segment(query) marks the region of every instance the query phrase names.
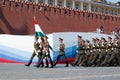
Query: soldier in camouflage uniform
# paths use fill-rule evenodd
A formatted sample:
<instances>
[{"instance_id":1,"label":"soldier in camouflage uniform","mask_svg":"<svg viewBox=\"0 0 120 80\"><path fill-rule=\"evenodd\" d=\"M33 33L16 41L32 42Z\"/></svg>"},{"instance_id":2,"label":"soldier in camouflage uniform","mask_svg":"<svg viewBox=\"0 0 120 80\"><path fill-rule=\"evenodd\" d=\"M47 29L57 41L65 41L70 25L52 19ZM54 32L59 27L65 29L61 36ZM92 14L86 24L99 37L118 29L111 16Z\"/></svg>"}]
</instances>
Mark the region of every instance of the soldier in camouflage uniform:
<instances>
[{"instance_id":1,"label":"soldier in camouflage uniform","mask_svg":"<svg viewBox=\"0 0 120 80\"><path fill-rule=\"evenodd\" d=\"M81 55L81 53L83 53L82 47L83 49L82 42L82 37L78 35L78 44L77 53L75 61L70 65L75 66L77 65Z\"/></svg>"},{"instance_id":2,"label":"soldier in camouflage uniform","mask_svg":"<svg viewBox=\"0 0 120 80\"><path fill-rule=\"evenodd\" d=\"M78 62L78 65L85 66L87 66L87 61L85 53L85 42L86 41L82 40L82 43L79 54L80 54L80 58Z\"/></svg>"},{"instance_id":3,"label":"soldier in camouflage uniform","mask_svg":"<svg viewBox=\"0 0 120 80\"><path fill-rule=\"evenodd\" d=\"M101 52L99 56L97 61L96 61L98 66L99 66L103 65L101 64L104 60L106 55L106 42L105 38L102 37L101 39L101 43L100 48Z\"/></svg>"},{"instance_id":4,"label":"soldier in camouflage uniform","mask_svg":"<svg viewBox=\"0 0 120 80\"><path fill-rule=\"evenodd\" d=\"M101 64L103 66L109 66L108 61L110 58L113 52L112 47L113 46L112 39L109 35L108 38L106 49L107 53L104 60Z\"/></svg>"},{"instance_id":5,"label":"soldier in camouflage uniform","mask_svg":"<svg viewBox=\"0 0 120 80\"><path fill-rule=\"evenodd\" d=\"M86 40L85 51L87 63L87 65L91 54L90 49L91 51L91 45L89 40Z\"/></svg>"},{"instance_id":6,"label":"soldier in camouflage uniform","mask_svg":"<svg viewBox=\"0 0 120 80\"><path fill-rule=\"evenodd\" d=\"M38 41L38 37L35 36L34 49L33 53L28 63L24 65L26 66L30 66L30 64L31 64L34 57L37 56L39 61L41 58L40 58L42 54L40 50L40 46L39 48L40 43ZM42 68L44 65L42 61L42 63ZM42 39L41 38L41 40L42 40Z\"/></svg>"},{"instance_id":7,"label":"soldier in camouflage uniform","mask_svg":"<svg viewBox=\"0 0 120 80\"><path fill-rule=\"evenodd\" d=\"M37 63L38 64L34 66L36 67L40 67L40 65L42 62L44 58L45 58L49 59L51 66L51 68L53 68L53 64L52 60L50 56L50 54L49 47L53 52L53 50L49 44L48 39L47 41L48 37L46 36L44 36L44 42L43 51L42 49L43 53L41 60Z\"/></svg>"},{"instance_id":8,"label":"soldier in camouflage uniform","mask_svg":"<svg viewBox=\"0 0 120 80\"><path fill-rule=\"evenodd\" d=\"M96 49L96 41L93 37L92 42L91 49L91 53L90 58L88 64L89 66L93 65L94 59L95 61Z\"/></svg>"},{"instance_id":9,"label":"soldier in camouflage uniform","mask_svg":"<svg viewBox=\"0 0 120 80\"><path fill-rule=\"evenodd\" d=\"M57 64L61 56L62 57L63 56L66 63L66 66L64 67L68 67L69 66L67 58L65 54L64 48L65 50L65 44L63 43L63 39L61 38L59 38L60 45L59 46L59 51L60 49L59 54L57 57L57 60L54 64L54 66Z\"/></svg>"},{"instance_id":10,"label":"soldier in camouflage uniform","mask_svg":"<svg viewBox=\"0 0 120 80\"><path fill-rule=\"evenodd\" d=\"M120 46L118 42L118 37L115 37L114 39L112 48L113 52L109 60L108 59L108 63L111 65L109 66L120 65L120 57L119 53L120 55L119 49L120 47L118 46Z\"/></svg>"}]
</instances>

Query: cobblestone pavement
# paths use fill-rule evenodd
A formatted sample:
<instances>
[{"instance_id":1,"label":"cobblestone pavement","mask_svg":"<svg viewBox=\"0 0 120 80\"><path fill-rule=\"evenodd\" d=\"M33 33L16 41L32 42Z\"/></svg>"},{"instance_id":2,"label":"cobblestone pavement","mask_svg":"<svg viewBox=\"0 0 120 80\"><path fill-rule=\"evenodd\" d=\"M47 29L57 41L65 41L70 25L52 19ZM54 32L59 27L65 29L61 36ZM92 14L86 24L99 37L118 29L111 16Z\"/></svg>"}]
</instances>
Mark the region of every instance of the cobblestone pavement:
<instances>
[{"instance_id":1,"label":"cobblestone pavement","mask_svg":"<svg viewBox=\"0 0 120 80\"><path fill-rule=\"evenodd\" d=\"M24 64L17 64L13 63L15 64L4 63L0 63L0 80L120 80L120 67L81 67L83 66L77 67L68 66L70 67L64 67L65 64L57 64L56 67L52 68L37 68L33 66L33 64L29 67L24 66Z\"/></svg>"}]
</instances>

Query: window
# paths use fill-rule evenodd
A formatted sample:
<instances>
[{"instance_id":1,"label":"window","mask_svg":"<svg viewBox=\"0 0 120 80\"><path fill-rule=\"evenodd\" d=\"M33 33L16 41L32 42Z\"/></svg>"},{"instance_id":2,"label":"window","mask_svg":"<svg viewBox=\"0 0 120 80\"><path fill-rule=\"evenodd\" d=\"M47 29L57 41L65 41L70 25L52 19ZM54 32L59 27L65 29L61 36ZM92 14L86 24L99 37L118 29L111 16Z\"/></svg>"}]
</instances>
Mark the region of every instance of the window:
<instances>
[{"instance_id":1,"label":"window","mask_svg":"<svg viewBox=\"0 0 120 80\"><path fill-rule=\"evenodd\" d=\"M83 7L83 10L87 10L87 6L85 4Z\"/></svg>"},{"instance_id":2,"label":"window","mask_svg":"<svg viewBox=\"0 0 120 80\"><path fill-rule=\"evenodd\" d=\"M44 2L44 0L39 0L39 2L43 4Z\"/></svg>"},{"instance_id":3,"label":"window","mask_svg":"<svg viewBox=\"0 0 120 80\"><path fill-rule=\"evenodd\" d=\"M67 8L71 8L71 6L70 2L67 2Z\"/></svg>"},{"instance_id":4,"label":"window","mask_svg":"<svg viewBox=\"0 0 120 80\"><path fill-rule=\"evenodd\" d=\"M31 2L33 2L33 0L28 0Z\"/></svg>"},{"instance_id":5,"label":"window","mask_svg":"<svg viewBox=\"0 0 120 80\"><path fill-rule=\"evenodd\" d=\"M57 4L58 6L62 6L62 1L60 0L58 0Z\"/></svg>"},{"instance_id":6,"label":"window","mask_svg":"<svg viewBox=\"0 0 120 80\"><path fill-rule=\"evenodd\" d=\"M94 6L91 6L91 11L94 12Z\"/></svg>"},{"instance_id":7,"label":"window","mask_svg":"<svg viewBox=\"0 0 120 80\"><path fill-rule=\"evenodd\" d=\"M114 10L113 11L112 9L111 14L114 15Z\"/></svg>"},{"instance_id":8,"label":"window","mask_svg":"<svg viewBox=\"0 0 120 80\"><path fill-rule=\"evenodd\" d=\"M75 4L75 9L80 9L80 5L79 4Z\"/></svg>"},{"instance_id":9,"label":"window","mask_svg":"<svg viewBox=\"0 0 120 80\"><path fill-rule=\"evenodd\" d=\"M96 7L95 12L98 12L98 7Z\"/></svg>"},{"instance_id":10,"label":"window","mask_svg":"<svg viewBox=\"0 0 120 80\"><path fill-rule=\"evenodd\" d=\"M103 7L101 11L103 15L105 11L104 12L104 8Z\"/></svg>"},{"instance_id":11,"label":"window","mask_svg":"<svg viewBox=\"0 0 120 80\"><path fill-rule=\"evenodd\" d=\"M115 11L115 15L118 15L117 12L118 11Z\"/></svg>"},{"instance_id":12,"label":"window","mask_svg":"<svg viewBox=\"0 0 120 80\"><path fill-rule=\"evenodd\" d=\"M48 0L48 4L53 5L53 0Z\"/></svg>"},{"instance_id":13,"label":"window","mask_svg":"<svg viewBox=\"0 0 120 80\"><path fill-rule=\"evenodd\" d=\"M108 14L108 9L107 10L106 8L105 13Z\"/></svg>"}]
</instances>

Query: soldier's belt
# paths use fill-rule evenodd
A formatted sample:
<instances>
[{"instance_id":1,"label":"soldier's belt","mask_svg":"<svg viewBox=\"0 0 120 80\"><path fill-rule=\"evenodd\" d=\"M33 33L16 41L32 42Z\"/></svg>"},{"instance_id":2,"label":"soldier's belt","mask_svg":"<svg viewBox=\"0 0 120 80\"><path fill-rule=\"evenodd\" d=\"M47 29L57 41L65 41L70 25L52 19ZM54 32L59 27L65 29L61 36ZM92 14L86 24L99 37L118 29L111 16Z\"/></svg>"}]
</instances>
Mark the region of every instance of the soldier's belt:
<instances>
[{"instance_id":1,"label":"soldier's belt","mask_svg":"<svg viewBox=\"0 0 120 80\"><path fill-rule=\"evenodd\" d=\"M96 49L91 50L94 51L96 51Z\"/></svg>"}]
</instances>

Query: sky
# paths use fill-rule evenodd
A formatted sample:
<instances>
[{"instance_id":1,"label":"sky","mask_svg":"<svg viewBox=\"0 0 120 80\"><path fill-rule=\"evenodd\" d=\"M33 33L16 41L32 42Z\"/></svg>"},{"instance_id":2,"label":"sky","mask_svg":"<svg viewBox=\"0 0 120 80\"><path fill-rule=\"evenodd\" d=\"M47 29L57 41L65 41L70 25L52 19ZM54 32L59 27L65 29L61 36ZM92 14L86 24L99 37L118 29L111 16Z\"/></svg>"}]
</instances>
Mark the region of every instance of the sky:
<instances>
[{"instance_id":1,"label":"sky","mask_svg":"<svg viewBox=\"0 0 120 80\"><path fill-rule=\"evenodd\" d=\"M106 0L112 2L114 3L119 2L120 2L120 0Z\"/></svg>"}]
</instances>

